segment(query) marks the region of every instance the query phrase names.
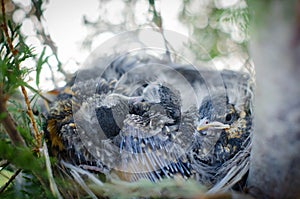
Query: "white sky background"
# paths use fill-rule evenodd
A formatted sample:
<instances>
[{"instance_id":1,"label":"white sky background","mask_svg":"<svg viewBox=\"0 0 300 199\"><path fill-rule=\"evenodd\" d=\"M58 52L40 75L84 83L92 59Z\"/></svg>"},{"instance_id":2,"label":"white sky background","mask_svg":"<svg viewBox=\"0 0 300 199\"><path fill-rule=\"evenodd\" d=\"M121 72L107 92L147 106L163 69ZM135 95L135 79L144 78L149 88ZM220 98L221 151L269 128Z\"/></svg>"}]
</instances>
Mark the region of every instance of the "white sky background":
<instances>
[{"instance_id":1,"label":"white sky background","mask_svg":"<svg viewBox=\"0 0 300 199\"><path fill-rule=\"evenodd\" d=\"M83 53L80 49L82 41L87 34L87 28L83 24L83 17L84 15L91 19L95 19L97 16L98 0L89 0L85 1L81 0L50 0L46 8L44 14L46 21L46 25L51 36L53 40L56 44L58 48L58 53L60 60L64 63L74 60L80 63L84 61L87 55L87 52Z\"/></svg>"}]
</instances>

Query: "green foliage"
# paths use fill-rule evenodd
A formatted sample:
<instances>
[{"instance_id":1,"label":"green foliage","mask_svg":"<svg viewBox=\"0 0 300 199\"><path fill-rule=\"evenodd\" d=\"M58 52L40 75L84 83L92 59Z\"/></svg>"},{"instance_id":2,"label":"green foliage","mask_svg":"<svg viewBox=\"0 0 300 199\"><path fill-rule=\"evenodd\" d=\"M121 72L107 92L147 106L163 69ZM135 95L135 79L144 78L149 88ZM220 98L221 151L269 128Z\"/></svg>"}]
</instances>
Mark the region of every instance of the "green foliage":
<instances>
[{"instance_id":1,"label":"green foliage","mask_svg":"<svg viewBox=\"0 0 300 199\"><path fill-rule=\"evenodd\" d=\"M10 44L6 38L2 35L2 39L0 45L0 50L1 54L0 61L0 84L3 85L3 92L9 95L13 94L18 87L24 84L24 79L28 74L29 70L26 68L20 68L21 63L27 59L33 57L32 48L26 45L22 36L20 32L20 24L14 27L12 23L8 20L8 31L10 32L11 44L17 43L13 47L16 52L12 52L12 49L10 48Z\"/></svg>"},{"instance_id":2,"label":"green foliage","mask_svg":"<svg viewBox=\"0 0 300 199\"><path fill-rule=\"evenodd\" d=\"M55 198L51 193L49 190L44 189L37 178L31 174L27 172L22 172L22 176L20 176L18 180L22 183L17 184L19 185L17 186L9 186L1 195L0 193L1 198L9 199L8 198L14 199L16 198L29 199L34 198L41 199L48 198L50 199Z\"/></svg>"},{"instance_id":3,"label":"green foliage","mask_svg":"<svg viewBox=\"0 0 300 199\"><path fill-rule=\"evenodd\" d=\"M28 171L35 172L39 173L43 175L43 167L44 163L41 159L34 156L32 152L29 148L25 147L14 147L8 143L2 140L0 140L0 158L3 159L7 160L17 167Z\"/></svg>"},{"instance_id":4,"label":"green foliage","mask_svg":"<svg viewBox=\"0 0 300 199\"><path fill-rule=\"evenodd\" d=\"M38 87L43 66L48 60L48 56L45 55L45 47L40 55L33 53L34 48L26 44L26 38L21 31L21 24L15 24L12 20L10 12L5 12L5 16L1 15L1 27L0 44L0 97L1 101L0 108L0 162L7 161L7 165L0 165L2 171L11 174L7 177L13 177L14 171L23 171L16 176L19 180L13 179L9 186L0 192L0 198L53 198L53 195L49 187L44 158L33 150L36 145L36 141L31 133L32 129L32 124L28 115L28 108L24 100L28 95L20 92L20 88L26 88L32 91L36 97L40 92L27 83L32 72L36 72L36 87ZM10 141L11 135L20 134L21 138L25 140L25 145L17 147L13 145L13 139ZM34 119L38 125L40 131L42 128L41 119L36 115ZM23 64L29 59L35 61L37 62L31 66ZM34 1L36 7L42 8L42 1ZM1 185L8 181L1 181ZM6 122L9 117L10 124ZM19 8L17 4L15 8ZM10 137L6 136L10 133ZM42 12L39 12L41 17Z\"/></svg>"},{"instance_id":5,"label":"green foliage","mask_svg":"<svg viewBox=\"0 0 300 199\"><path fill-rule=\"evenodd\" d=\"M40 80L40 74L42 70L42 66L46 63L47 63L49 56L45 57L45 51L46 49L45 46L40 56L37 61L36 66L36 85L39 86Z\"/></svg>"},{"instance_id":6,"label":"green foliage","mask_svg":"<svg viewBox=\"0 0 300 199\"><path fill-rule=\"evenodd\" d=\"M0 159L4 159L14 166L10 168L16 167L23 170L21 174L19 174L19 179L17 184L15 183L11 184L3 193L0 193L0 196L3 198L53 198L51 192L45 187L41 186L41 179L46 182L47 177L44 166L45 164L43 159L36 157L31 150L27 147L14 147L6 141L0 140ZM8 172L12 175L12 171L6 170Z\"/></svg>"}]
</instances>

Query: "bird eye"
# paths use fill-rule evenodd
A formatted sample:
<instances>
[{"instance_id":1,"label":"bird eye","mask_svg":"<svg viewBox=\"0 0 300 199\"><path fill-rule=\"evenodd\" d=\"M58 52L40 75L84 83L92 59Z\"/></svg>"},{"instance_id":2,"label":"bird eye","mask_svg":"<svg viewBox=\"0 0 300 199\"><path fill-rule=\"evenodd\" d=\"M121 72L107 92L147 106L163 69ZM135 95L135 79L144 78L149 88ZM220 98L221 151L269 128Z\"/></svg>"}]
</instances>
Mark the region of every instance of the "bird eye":
<instances>
[{"instance_id":1,"label":"bird eye","mask_svg":"<svg viewBox=\"0 0 300 199\"><path fill-rule=\"evenodd\" d=\"M232 120L232 114L230 113L226 115L225 120L228 122Z\"/></svg>"}]
</instances>

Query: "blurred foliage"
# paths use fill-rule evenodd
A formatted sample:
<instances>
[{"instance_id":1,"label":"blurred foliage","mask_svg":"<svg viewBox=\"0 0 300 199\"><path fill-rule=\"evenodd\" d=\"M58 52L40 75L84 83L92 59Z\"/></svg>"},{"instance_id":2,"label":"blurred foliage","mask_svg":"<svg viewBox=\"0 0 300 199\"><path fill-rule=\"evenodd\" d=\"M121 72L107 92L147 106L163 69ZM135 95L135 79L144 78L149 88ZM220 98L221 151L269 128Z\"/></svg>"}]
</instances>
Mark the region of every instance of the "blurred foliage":
<instances>
[{"instance_id":1,"label":"blurred foliage","mask_svg":"<svg viewBox=\"0 0 300 199\"><path fill-rule=\"evenodd\" d=\"M219 61L221 68L233 69L238 70L243 70L248 72L252 70L248 63L249 62L248 47L250 28L251 13L247 4L246 0L227 1L221 0L180 0L175 2L180 4L177 11L178 15L178 19L182 26L188 30L188 36L190 40L186 45L194 54L195 58L201 61ZM89 33L83 43L83 47L91 48L93 42L97 37L103 33L111 33L116 34L120 32L133 29L150 27L163 32L166 23L162 17L161 12L166 12L167 8L160 8L162 1L146 0L141 1L131 0L125 1L119 0L113 1L99 0L99 5L98 19L93 21L85 17L84 22L88 29ZM234 66L230 65L233 59L238 61ZM117 2L119 6L114 6Z\"/></svg>"},{"instance_id":2,"label":"blurred foliage","mask_svg":"<svg viewBox=\"0 0 300 199\"><path fill-rule=\"evenodd\" d=\"M0 150L1 158L6 160L13 164L15 166L19 168L21 168L28 171L35 171L43 175L44 173L42 172L43 168L43 164L42 160L35 157L30 149L25 147L11 147L10 144L9 144L4 141L0 141Z\"/></svg>"},{"instance_id":3,"label":"blurred foliage","mask_svg":"<svg viewBox=\"0 0 300 199\"><path fill-rule=\"evenodd\" d=\"M222 1L205 1L185 0L181 11L180 12L179 17L180 21L187 26L189 30L189 34L195 41L188 46L195 52L199 59L209 60L219 56L225 56L235 52L247 52L247 43L249 39L249 11L246 2L242 0L236 1L236 3L228 6L228 2ZM225 44L226 44L226 49L221 47ZM209 56L205 56L207 51ZM199 45L194 45L195 42Z\"/></svg>"},{"instance_id":4,"label":"blurred foliage","mask_svg":"<svg viewBox=\"0 0 300 199\"><path fill-rule=\"evenodd\" d=\"M1 169L4 172L8 172L12 175L12 171L16 171L16 168L21 168L22 171L17 178L4 192L0 193L1 198L54 198L48 186L47 181L47 175L45 171L45 164L43 158L37 158L33 153L31 149L27 147L13 147L8 143L4 141L0 141L0 158L9 162L10 164ZM3 184L6 181L2 181Z\"/></svg>"}]
</instances>

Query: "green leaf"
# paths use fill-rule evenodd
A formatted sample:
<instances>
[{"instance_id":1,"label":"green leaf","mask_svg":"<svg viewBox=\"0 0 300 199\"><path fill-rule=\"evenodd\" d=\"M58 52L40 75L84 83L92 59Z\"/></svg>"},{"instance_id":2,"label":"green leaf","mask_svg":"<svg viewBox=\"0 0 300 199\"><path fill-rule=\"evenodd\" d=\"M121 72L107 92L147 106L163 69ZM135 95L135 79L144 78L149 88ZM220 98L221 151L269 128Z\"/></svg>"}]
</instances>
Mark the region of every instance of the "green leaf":
<instances>
[{"instance_id":1,"label":"green leaf","mask_svg":"<svg viewBox=\"0 0 300 199\"><path fill-rule=\"evenodd\" d=\"M40 80L40 75L42 68L43 64L44 64L48 61L48 57L44 58L46 48L44 47L42 52L38 60L37 59L36 68L36 85L39 86Z\"/></svg>"}]
</instances>

